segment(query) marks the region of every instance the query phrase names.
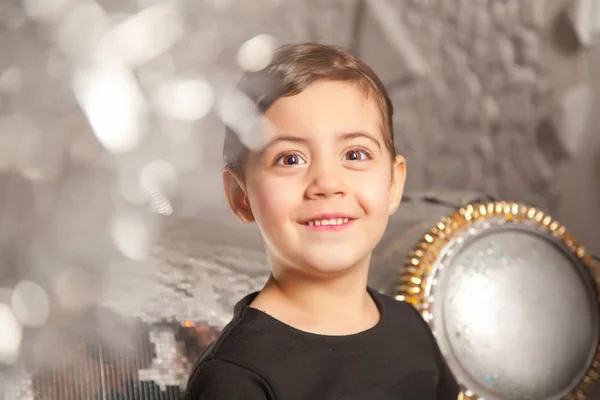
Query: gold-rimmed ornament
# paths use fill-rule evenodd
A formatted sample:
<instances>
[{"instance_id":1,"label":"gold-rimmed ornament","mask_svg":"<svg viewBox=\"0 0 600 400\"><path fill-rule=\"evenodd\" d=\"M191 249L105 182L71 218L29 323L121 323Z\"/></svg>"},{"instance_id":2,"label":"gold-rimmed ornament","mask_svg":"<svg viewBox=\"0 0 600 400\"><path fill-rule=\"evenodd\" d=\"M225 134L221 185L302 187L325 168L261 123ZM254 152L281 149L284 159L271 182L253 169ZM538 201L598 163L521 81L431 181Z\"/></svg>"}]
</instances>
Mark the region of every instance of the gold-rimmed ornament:
<instances>
[{"instance_id":1,"label":"gold-rimmed ornament","mask_svg":"<svg viewBox=\"0 0 600 400\"><path fill-rule=\"evenodd\" d=\"M600 304L598 296L600 284L598 269L592 258L564 226L549 215L534 207L512 202L495 201L468 204L439 221L423 236L408 256L400 277L396 299L412 303L431 326L443 354L462 387L461 399L584 399L597 377L600 366L599 329Z\"/></svg>"}]
</instances>

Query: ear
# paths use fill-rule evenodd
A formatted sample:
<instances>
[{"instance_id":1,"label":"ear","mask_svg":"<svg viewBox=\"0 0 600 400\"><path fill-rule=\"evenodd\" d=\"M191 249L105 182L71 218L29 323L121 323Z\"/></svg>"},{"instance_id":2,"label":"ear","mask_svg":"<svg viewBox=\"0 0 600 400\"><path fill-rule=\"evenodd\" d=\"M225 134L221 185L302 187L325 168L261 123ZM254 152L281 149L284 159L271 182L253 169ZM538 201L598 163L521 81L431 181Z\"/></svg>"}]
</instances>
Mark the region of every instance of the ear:
<instances>
[{"instance_id":1,"label":"ear","mask_svg":"<svg viewBox=\"0 0 600 400\"><path fill-rule=\"evenodd\" d=\"M392 177L390 190L389 203L389 214L393 215L397 210L401 201L405 182L406 178L406 162L403 156L397 155L393 161L392 166Z\"/></svg>"},{"instance_id":2,"label":"ear","mask_svg":"<svg viewBox=\"0 0 600 400\"><path fill-rule=\"evenodd\" d=\"M230 207L238 219L242 222L250 223L254 221L254 217L252 213L243 181L240 175L228 168L225 168L223 172L223 183L226 197Z\"/></svg>"}]
</instances>

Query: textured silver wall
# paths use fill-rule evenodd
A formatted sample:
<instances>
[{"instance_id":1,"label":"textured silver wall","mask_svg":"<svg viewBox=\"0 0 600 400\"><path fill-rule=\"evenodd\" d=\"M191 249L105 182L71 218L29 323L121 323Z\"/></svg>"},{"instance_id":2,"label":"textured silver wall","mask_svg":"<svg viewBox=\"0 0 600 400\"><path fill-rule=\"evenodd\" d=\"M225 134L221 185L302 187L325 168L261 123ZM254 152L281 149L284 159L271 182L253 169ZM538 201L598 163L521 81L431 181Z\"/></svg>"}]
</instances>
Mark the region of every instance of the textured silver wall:
<instances>
[{"instance_id":1,"label":"textured silver wall","mask_svg":"<svg viewBox=\"0 0 600 400\"><path fill-rule=\"evenodd\" d=\"M261 0L250 4L223 0L170 2L180 6L155 6L159 1L88 1L54 0L47 2L28 0L24 11L18 1L12 0L2 4L1 58L2 140L1 164L6 169L17 168L27 179L50 181L70 164L107 167L118 175L107 178L111 184L117 178L123 187L135 181L144 165L156 158L164 159L174 167L178 180L175 214L190 216L224 208L220 185L221 121L200 107L174 114L165 104L164 97L173 94L173 80L200 78L203 85L179 93L181 101L200 98L208 110L222 90L235 82L240 73L238 48L246 41L258 35L271 35L276 42L315 40L346 45L371 64L388 84L397 111L395 119L398 148L409 161L409 191L427 188L483 191L502 198L523 201L556 211L560 192L555 179L565 151L552 128L544 124L557 100L552 79L552 65L545 60L551 46L548 30L552 27L546 12L552 2L435 0L383 1L307 1ZM140 24L112 33L119 43L119 33L129 37L125 44L103 44L128 59L127 66L138 80L135 92L114 93L139 101L137 112L144 114L148 106L151 118L143 146L126 157L106 158L81 110L83 94L78 104L72 90L73 73L81 70L94 77L90 67L97 65L98 50L94 50L111 24L124 20L153 3L156 9L138 17ZM143 37L149 25L159 39L147 34L157 45L149 51ZM131 40L131 29L138 29L141 40ZM130 82L124 73L116 83ZM127 193L138 201L144 194ZM117 118L116 113L97 114ZM68 5L79 4L74 12ZM134 193L136 187L123 189Z\"/></svg>"}]
</instances>

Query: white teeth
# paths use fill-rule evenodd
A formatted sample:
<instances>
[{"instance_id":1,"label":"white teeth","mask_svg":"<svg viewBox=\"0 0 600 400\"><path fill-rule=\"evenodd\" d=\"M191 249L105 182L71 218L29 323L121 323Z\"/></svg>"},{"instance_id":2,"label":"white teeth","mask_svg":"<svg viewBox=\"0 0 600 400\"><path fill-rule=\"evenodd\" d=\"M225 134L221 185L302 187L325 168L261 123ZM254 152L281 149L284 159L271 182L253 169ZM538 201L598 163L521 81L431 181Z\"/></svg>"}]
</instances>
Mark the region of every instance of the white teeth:
<instances>
[{"instance_id":1,"label":"white teeth","mask_svg":"<svg viewBox=\"0 0 600 400\"><path fill-rule=\"evenodd\" d=\"M308 221L308 225L311 226L320 226L337 225L341 225L348 222L350 218L339 218L335 219L321 220Z\"/></svg>"}]
</instances>

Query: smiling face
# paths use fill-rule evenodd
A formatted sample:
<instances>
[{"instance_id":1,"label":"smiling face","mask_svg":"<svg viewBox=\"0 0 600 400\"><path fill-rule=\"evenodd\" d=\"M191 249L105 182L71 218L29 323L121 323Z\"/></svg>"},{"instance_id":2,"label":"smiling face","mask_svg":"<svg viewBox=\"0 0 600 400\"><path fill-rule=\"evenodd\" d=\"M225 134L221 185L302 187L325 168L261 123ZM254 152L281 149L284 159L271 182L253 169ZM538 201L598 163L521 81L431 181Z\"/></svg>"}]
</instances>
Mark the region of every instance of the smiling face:
<instances>
[{"instance_id":1,"label":"smiling face","mask_svg":"<svg viewBox=\"0 0 600 400\"><path fill-rule=\"evenodd\" d=\"M385 145L379 109L374 101L370 99L352 83L333 81L317 81L298 94L278 99L267 111L265 116L275 129L265 131L267 145L261 152L249 152L243 178L227 170L224 175L226 193L232 209L241 220L257 222L275 274L286 269L313 276L331 276L354 267L368 266L371 253L383 235L390 215L396 210L400 201L405 177L405 165L402 157L393 158Z\"/></svg>"}]
</instances>

